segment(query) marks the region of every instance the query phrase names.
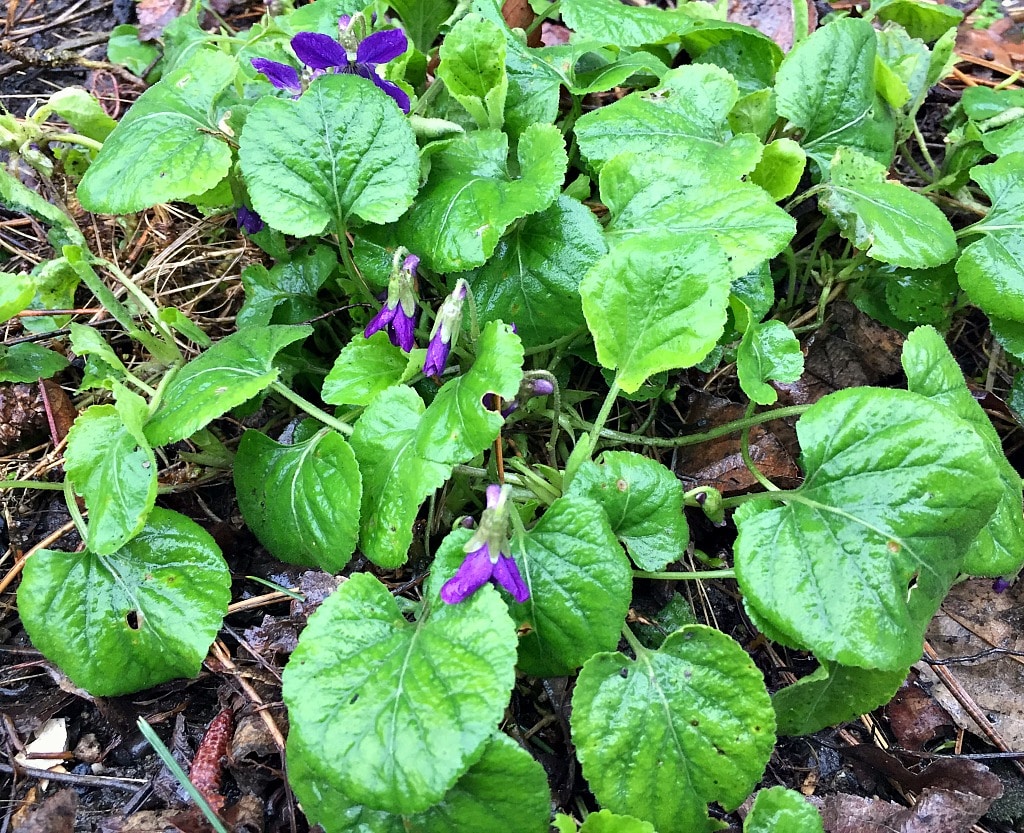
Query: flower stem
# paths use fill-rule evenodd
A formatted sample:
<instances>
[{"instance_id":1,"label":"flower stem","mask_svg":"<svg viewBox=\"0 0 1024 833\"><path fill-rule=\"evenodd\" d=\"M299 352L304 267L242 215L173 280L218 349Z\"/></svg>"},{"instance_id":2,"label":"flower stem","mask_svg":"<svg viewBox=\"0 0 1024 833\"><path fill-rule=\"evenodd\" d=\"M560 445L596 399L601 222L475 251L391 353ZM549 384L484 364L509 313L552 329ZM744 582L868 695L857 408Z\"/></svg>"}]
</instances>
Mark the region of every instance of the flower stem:
<instances>
[{"instance_id":1,"label":"flower stem","mask_svg":"<svg viewBox=\"0 0 1024 833\"><path fill-rule=\"evenodd\" d=\"M754 477L767 491L779 491L779 488L766 477L758 468L752 458L750 452L750 434L752 426L748 425L742 430L740 448L743 462ZM752 413L756 403L751 402L748 408L747 414L748 418Z\"/></svg>"},{"instance_id":2,"label":"flower stem","mask_svg":"<svg viewBox=\"0 0 1024 833\"><path fill-rule=\"evenodd\" d=\"M550 5L535 17L534 21L526 28L525 33L527 37L547 19L551 17L559 11L561 4L561 0L557 0Z\"/></svg>"},{"instance_id":3,"label":"flower stem","mask_svg":"<svg viewBox=\"0 0 1024 833\"><path fill-rule=\"evenodd\" d=\"M71 518L86 548L88 547L88 538L87 525L79 509L77 502L77 497L74 492L72 484L70 480L65 480L62 485L68 510Z\"/></svg>"},{"instance_id":4,"label":"flower stem","mask_svg":"<svg viewBox=\"0 0 1024 833\"><path fill-rule=\"evenodd\" d=\"M705 432L673 438L650 437L604 429L600 433L601 438L627 444L671 448L690 446L715 439L742 430L747 427L802 414L809 409L812 405L794 405L745 417L722 425ZM577 427L592 431L595 425L576 419ZM544 415L554 418L553 411L543 411Z\"/></svg>"},{"instance_id":5,"label":"flower stem","mask_svg":"<svg viewBox=\"0 0 1024 833\"><path fill-rule=\"evenodd\" d=\"M585 437L580 439L567 460L564 473L563 487L567 489L579 467L592 458L598 441L602 435L603 427L608 418L619 393L619 387L617 377L611 384L607 395L598 414L596 421L590 428L590 433Z\"/></svg>"},{"instance_id":6,"label":"flower stem","mask_svg":"<svg viewBox=\"0 0 1024 833\"><path fill-rule=\"evenodd\" d=\"M64 482L57 482L26 480L0 480L0 490L9 489L17 489L22 488L27 489L44 490L63 491L65 488Z\"/></svg>"},{"instance_id":7,"label":"flower stem","mask_svg":"<svg viewBox=\"0 0 1024 833\"><path fill-rule=\"evenodd\" d=\"M668 572L664 571L650 572L639 570L633 570L634 578L665 580L702 580L735 578L735 571L731 569L688 572Z\"/></svg>"},{"instance_id":8,"label":"flower stem","mask_svg":"<svg viewBox=\"0 0 1024 833\"><path fill-rule=\"evenodd\" d=\"M271 384L271 389L309 415L346 436L350 436L353 432L353 427L335 418L290 389L278 380Z\"/></svg>"}]
</instances>

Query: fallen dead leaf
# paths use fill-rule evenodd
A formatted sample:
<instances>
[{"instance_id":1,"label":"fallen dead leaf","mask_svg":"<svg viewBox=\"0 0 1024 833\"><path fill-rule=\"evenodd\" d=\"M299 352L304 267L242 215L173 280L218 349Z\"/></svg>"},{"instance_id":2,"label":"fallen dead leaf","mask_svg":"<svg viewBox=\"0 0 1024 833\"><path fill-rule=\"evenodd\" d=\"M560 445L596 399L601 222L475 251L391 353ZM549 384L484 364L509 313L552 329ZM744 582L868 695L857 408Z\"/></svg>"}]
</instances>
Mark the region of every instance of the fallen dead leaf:
<instances>
[{"instance_id":1,"label":"fallen dead leaf","mask_svg":"<svg viewBox=\"0 0 1024 833\"><path fill-rule=\"evenodd\" d=\"M25 750L15 755L15 762L22 766L40 769L52 769L62 765L62 760L51 757L33 757L40 754L53 755L67 751L68 735L66 718L51 718L45 722L36 734L36 738L25 746Z\"/></svg>"},{"instance_id":2,"label":"fallen dead leaf","mask_svg":"<svg viewBox=\"0 0 1024 833\"><path fill-rule=\"evenodd\" d=\"M66 789L58 792L47 799L37 808L30 813L20 824L16 824L12 833L74 833L74 828L79 800L74 790Z\"/></svg>"},{"instance_id":3,"label":"fallen dead leaf","mask_svg":"<svg viewBox=\"0 0 1024 833\"><path fill-rule=\"evenodd\" d=\"M941 659L954 661L947 666L967 693L982 710L1011 750L1024 749L1024 704L1019 693L1024 689L1024 659L1004 651L1024 652L1024 582L1019 582L1003 593L995 593L992 579L973 579L954 586L927 630L927 639ZM926 662L917 664L922 680L932 685L932 694L960 727L984 737L960 705L938 680Z\"/></svg>"},{"instance_id":4,"label":"fallen dead leaf","mask_svg":"<svg viewBox=\"0 0 1024 833\"><path fill-rule=\"evenodd\" d=\"M730 0L727 12L727 20L753 27L772 39L787 53L792 47L794 36L793 3L789 0ZM817 11L813 3L807 0L809 23L809 32L813 32L817 25Z\"/></svg>"},{"instance_id":5,"label":"fallen dead leaf","mask_svg":"<svg viewBox=\"0 0 1024 833\"><path fill-rule=\"evenodd\" d=\"M187 0L139 0L136 7L139 29L139 38L143 41L150 41L158 39L167 25L179 16L185 9Z\"/></svg>"},{"instance_id":6,"label":"fallen dead leaf","mask_svg":"<svg viewBox=\"0 0 1024 833\"><path fill-rule=\"evenodd\" d=\"M913 751L924 751L926 744L956 727L949 715L927 691L917 684L918 673L912 672L885 709L890 723L890 727L897 742L902 748Z\"/></svg>"}]
</instances>

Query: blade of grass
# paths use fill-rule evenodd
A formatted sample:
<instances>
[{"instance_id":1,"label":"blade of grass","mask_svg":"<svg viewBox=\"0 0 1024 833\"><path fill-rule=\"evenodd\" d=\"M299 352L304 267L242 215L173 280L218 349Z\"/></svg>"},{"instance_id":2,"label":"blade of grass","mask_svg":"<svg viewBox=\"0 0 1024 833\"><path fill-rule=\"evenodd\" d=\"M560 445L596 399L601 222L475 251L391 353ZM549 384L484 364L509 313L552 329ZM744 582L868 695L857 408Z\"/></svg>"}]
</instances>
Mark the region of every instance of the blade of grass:
<instances>
[{"instance_id":1,"label":"blade of grass","mask_svg":"<svg viewBox=\"0 0 1024 833\"><path fill-rule=\"evenodd\" d=\"M138 728L168 769L190 796L217 833L230 833L209 804L192 783L167 747L144 718L140 717L137 722Z\"/></svg>"}]
</instances>

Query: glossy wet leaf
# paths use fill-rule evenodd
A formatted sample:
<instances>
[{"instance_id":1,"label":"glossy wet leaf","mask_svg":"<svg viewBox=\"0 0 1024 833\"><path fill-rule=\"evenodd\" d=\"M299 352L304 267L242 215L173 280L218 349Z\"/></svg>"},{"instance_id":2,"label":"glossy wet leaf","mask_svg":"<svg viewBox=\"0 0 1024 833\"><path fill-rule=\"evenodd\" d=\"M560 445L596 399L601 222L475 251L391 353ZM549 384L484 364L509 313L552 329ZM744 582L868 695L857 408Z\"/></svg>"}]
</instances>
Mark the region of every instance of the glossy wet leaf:
<instances>
[{"instance_id":1,"label":"glossy wet leaf","mask_svg":"<svg viewBox=\"0 0 1024 833\"><path fill-rule=\"evenodd\" d=\"M171 73L142 94L106 140L98 157L90 166L78 187L77 195L83 207L92 212L112 214L127 214L158 204L186 198L211 189L228 174L231 163L231 149L216 123L214 103L235 77L237 66L233 58L217 50L205 49L195 52L187 66Z\"/></svg>"},{"instance_id":2,"label":"glossy wet leaf","mask_svg":"<svg viewBox=\"0 0 1024 833\"><path fill-rule=\"evenodd\" d=\"M514 681L515 629L501 598L488 586L458 605L444 605L435 594L414 624L406 620L388 589L368 573L355 574L313 614L284 673L283 695L290 717L289 758L356 805L391 813L416 814L441 801L463 773L479 760L505 708Z\"/></svg>"},{"instance_id":3,"label":"glossy wet leaf","mask_svg":"<svg viewBox=\"0 0 1024 833\"><path fill-rule=\"evenodd\" d=\"M839 146L854 148L888 168L892 161L894 145L894 122L875 92L876 34L867 20L847 18L828 23L796 46L783 61L777 76L776 92L778 113L801 129L800 144L824 172Z\"/></svg>"},{"instance_id":4,"label":"glossy wet leaf","mask_svg":"<svg viewBox=\"0 0 1024 833\"><path fill-rule=\"evenodd\" d=\"M382 331L373 334L368 340L359 334L343 348L324 381L322 395L323 401L335 405L367 405L381 392L408 379L422 368L422 352L406 353L391 343L386 333Z\"/></svg>"},{"instance_id":5,"label":"glossy wet leaf","mask_svg":"<svg viewBox=\"0 0 1024 833\"><path fill-rule=\"evenodd\" d=\"M738 379L741 388L751 401L763 405L773 405L778 399L777 391L767 381L794 382L802 375L804 368L803 356L799 342L793 332L782 321L772 320L767 322L751 324L745 332L738 348L736 358Z\"/></svg>"},{"instance_id":6,"label":"glossy wet leaf","mask_svg":"<svg viewBox=\"0 0 1024 833\"><path fill-rule=\"evenodd\" d=\"M439 50L440 63L436 73L451 94L471 115L480 127L500 129L503 123L508 81L505 64L506 44L504 35L497 25L473 13L462 18L448 33Z\"/></svg>"},{"instance_id":7,"label":"glossy wet leaf","mask_svg":"<svg viewBox=\"0 0 1024 833\"><path fill-rule=\"evenodd\" d=\"M774 200L779 201L791 196L795 191L803 174L806 164L806 154L797 142L786 138L779 138L765 146L762 156L756 167L750 174L750 181L766 190Z\"/></svg>"},{"instance_id":8,"label":"glossy wet leaf","mask_svg":"<svg viewBox=\"0 0 1024 833\"><path fill-rule=\"evenodd\" d=\"M64 245L86 245L84 237L72 219L63 211L23 184L3 167L0 171L0 206L14 212L26 214L36 218L50 227L47 237L58 251ZM56 261L43 261L32 270L32 277L38 276L40 270L51 269L58 260L66 267L66 261L59 257Z\"/></svg>"},{"instance_id":9,"label":"glossy wet leaf","mask_svg":"<svg viewBox=\"0 0 1024 833\"><path fill-rule=\"evenodd\" d=\"M608 810L602 810L589 814L579 828L579 833L656 833L655 828L648 822L637 819L633 817L614 813ZM575 830L575 823L572 829Z\"/></svg>"},{"instance_id":10,"label":"glossy wet leaf","mask_svg":"<svg viewBox=\"0 0 1024 833\"><path fill-rule=\"evenodd\" d=\"M178 677L195 677L222 623L230 597L230 574L214 541L198 524L176 513L156 507L141 532L118 551L104 557L89 551L73 553L41 549L26 563L18 594L19 615L36 648L62 669L74 683L100 698L132 693Z\"/></svg>"},{"instance_id":11,"label":"glossy wet leaf","mask_svg":"<svg viewBox=\"0 0 1024 833\"><path fill-rule=\"evenodd\" d=\"M900 183L888 181L884 167L853 150L844 148L838 151L831 164L831 181L819 202L824 212L836 222L842 236L876 260L904 267L925 268L939 266L957 255L956 235L949 221L936 205L925 197Z\"/></svg>"},{"instance_id":12,"label":"glossy wet leaf","mask_svg":"<svg viewBox=\"0 0 1024 833\"><path fill-rule=\"evenodd\" d=\"M6 322L12 317L26 308L35 294L35 287L30 275L0 272L0 322Z\"/></svg>"},{"instance_id":13,"label":"glossy wet leaf","mask_svg":"<svg viewBox=\"0 0 1024 833\"><path fill-rule=\"evenodd\" d=\"M503 422L499 414L484 409L482 399L486 393L496 393L506 401L514 397L522 377L523 345L507 325L494 321L483 328L478 346L478 360L467 373L444 384L427 409L413 389L396 385L375 397L357 423L351 440L363 478L360 546L365 555L380 566L395 567L404 564L412 537L413 522L424 499L446 481L455 465L467 462L490 445L498 435Z\"/></svg>"},{"instance_id":14,"label":"glossy wet leaf","mask_svg":"<svg viewBox=\"0 0 1024 833\"><path fill-rule=\"evenodd\" d=\"M76 492L84 497L88 514L88 547L97 555L109 555L120 549L141 530L154 505L157 491L157 464L154 452L146 440L142 428L146 416L145 403L139 409L123 402L117 407L110 405L95 405L80 413L68 434L65 455L65 471Z\"/></svg>"},{"instance_id":15,"label":"glossy wet leaf","mask_svg":"<svg viewBox=\"0 0 1024 833\"><path fill-rule=\"evenodd\" d=\"M792 736L812 734L824 728L848 722L889 702L905 679L909 669L881 670L848 667L832 662L825 662L811 674L777 691L771 699L776 713L779 734Z\"/></svg>"},{"instance_id":16,"label":"glossy wet leaf","mask_svg":"<svg viewBox=\"0 0 1024 833\"><path fill-rule=\"evenodd\" d=\"M598 360L602 366L615 370L620 387L628 394L637 390L648 376L661 371L694 366L712 350L724 329L729 289L729 268L723 252L713 240L662 234L637 235L617 245L589 271L580 286L584 312L596 346Z\"/></svg>"},{"instance_id":17,"label":"glossy wet leaf","mask_svg":"<svg viewBox=\"0 0 1024 833\"><path fill-rule=\"evenodd\" d=\"M454 830L487 830L493 833L546 833L549 814L550 795L544 770L523 748L503 734L494 734L488 742L482 757L459 779L438 804L422 812L409 815L399 815L355 805L327 782L319 779L304 766L305 756L296 751L298 745L289 737L289 777L307 815L313 821L318 821L326 833L449 833Z\"/></svg>"},{"instance_id":18,"label":"glossy wet leaf","mask_svg":"<svg viewBox=\"0 0 1024 833\"><path fill-rule=\"evenodd\" d=\"M644 651L634 661L620 653L596 654L580 672L573 698L572 735L588 784L602 807L651 822L660 833L691 833L710 830L706 804L715 800L727 809L738 807L761 777L774 745L774 715L761 673L736 641L707 626L691 625L671 635L657 652Z\"/></svg>"},{"instance_id":19,"label":"glossy wet leaf","mask_svg":"<svg viewBox=\"0 0 1024 833\"><path fill-rule=\"evenodd\" d=\"M576 496L566 496L555 501L530 531L512 540L512 551L531 596L524 604L511 604L512 614L520 633L518 668L525 673L536 676L563 676L573 672L596 652L615 649L629 605L632 583L630 564L614 535L604 512L596 502Z\"/></svg>"},{"instance_id":20,"label":"glossy wet leaf","mask_svg":"<svg viewBox=\"0 0 1024 833\"><path fill-rule=\"evenodd\" d=\"M923 396L899 390L855 388L829 395L814 405L796 424L805 479L800 489L745 503L736 512L735 568L747 607L778 641L811 649L818 657L857 667L896 670L918 660L925 628L961 567L969 545L994 512L1002 487L988 460L985 446L970 425Z\"/></svg>"},{"instance_id":21,"label":"glossy wet leaf","mask_svg":"<svg viewBox=\"0 0 1024 833\"><path fill-rule=\"evenodd\" d=\"M624 6L616 0L564 0L560 10L565 23L579 38L596 40L625 47L637 46L672 39L680 33L689 29L700 15L688 6L671 10L666 10L651 6Z\"/></svg>"},{"instance_id":22,"label":"glossy wet leaf","mask_svg":"<svg viewBox=\"0 0 1024 833\"><path fill-rule=\"evenodd\" d=\"M482 265L493 253L501 236L516 219L547 209L557 199L568 163L563 137L554 126L532 125L520 137L518 157L521 176L513 178L508 169L508 136L496 130L476 131L455 139L431 156L430 178L419 192L416 203L396 230L400 241L438 272L459 271Z\"/></svg>"},{"instance_id":23,"label":"glossy wet leaf","mask_svg":"<svg viewBox=\"0 0 1024 833\"><path fill-rule=\"evenodd\" d=\"M5 347L0 347L0 382L35 382L41 379L47 379L69 366L69 362L63 355L31 342L24 342Z\"/></svg>"},{"instance_id":24,"label":"glossy wet leaf","mask_svg":"<svg viewBox=\"0 0 1024 833\"><path fill-rule=\"evenodd\" d=\"M607 252L600 224L589 210L578 201L562 196L550 208L526 218L498 243L493 255L484 266L462 275L469 283L482 321L497 320L514 321L525 346L530 347L548 343L585 326L579 291L580 281L589 268Z\"/></svg>"},{"instance_id":25,"label":"glossy wet leaf","mask_svg":"<svg viewBox=\"0 0 1024 833\"><path fill-rule=\"evenodd\" d=\"M84 89L77 87L65 87L52 95L33 117L41 121L51 113L58 116L71 125L76 132L103 143L118 123L106 113L99 101Z\"/></svg>"},{"instance_id":26,"label":"glossy wet leaf","mask_svg":"<svg viewBox=\"0 0 1024 833\"><path fill-rule=\"evenodd\" d=\"M1002 487L995 513L969 547L962 570L973 575L994 577L1014 574L1024 563L1024 515L1021 479L1015 468L1007 459L1000 439L988 416L967 387L961 369L939 333L930 327L921 327L911 333L904 345L902 361L907 377L909 389L945 406L972 426L985 447L988 464L998 475Z\"/></svg>"},{"instance_id":27,"label":"glossy wet leaf","mask_svg":"<svg viewBox=\"0 0 1024 833\"><path fill-rule=\"evenodd\" d=\"M261 264L252 264L244 269L241 276L245 294L245 302L237 315L236 324L239 329L249 326L265 326L273 321L279 324L297 324L315 317L323 310L316 295L337 266L337 256L331 248L320 244L296 250L288 261L275 263L269 270Z\"/></svg>"},{"instance_id":28,"label":"glossy wet leaf","mask_svg":"<svg viewBox=\"0 0 1024 833\"><path fill-rule=\"evenodd\" d=\"M457 4L456 0L389 0L389 4L401 18L403 28L419 52L428 53L442 26L455 10Z\"/></svg>"},{"instance_id":29,"label":"glossy wet leaf","mask_svg":"<svg viewBox=\"0 0 1024 833\"><path fill-rule=\"evenodd\" d=\"M760 790L756 795L749 814L744 820L743 829L744 833L812 833L824 833L822 819L817 810L799 793L781 786L776 786L768 789Z\"/></svg>"},{"instance_id":30,"label":"glossy wet leaf","mask_svg":"<svg viewBox=\"0 0 1024 833\"><path fill-rule=\"evenodd\" d=\"M323 75L296 101L265 96L254 105L241 132L239 154L241 170L255 209L269 226L288 234L304 237L362 222L379 223L394 221L406 211L415 196L419 174L419 160L414 136L408 121L391 98L366 79L347 74Z\"/></svg>"},{"instance_id":31,"label":"glossy wet leaf","mask_svg":"<svg viewBox=\"0 0 1024 833\"><path fill-rule=\"evenodd\" d=\"M280 560L337 573L346 565L356 547L362 479L352 449L340 434L325 428L306 441L283 446L258 431L247 430L239 444L234 463L234 483L240 511L247 525L271 554Z\"/></svg>"},{"instance_id":32,"label":"glossy wet leaf","mask_svg":"<svg viewBox=\"0 0 1024 833\"><path fill-rule=\"evenodd\" d=\"M614 533L626 547L633 562L642 570L658 571L682 557L689 540L689 531L683 511L683 488L677 477L661 463L633 452L605 451L597 462L585 462L576 472L566 495L588 497L601 505L607 515Z\"/></svg>"},{"instance_id":33,"label":"glossy wet leaf","mask_svg":"<svg viewBox=\"0 0 1024 833\"><path fill-rule=\"evenodd\" d=\"M659 87L651 91L632 94L618 101L584 115L576 122L575 131L581 152L595 169L600 169L613 157L621 153L654 154L661 158L682 154L714 166L725 176L740 176L753 168L760 154L760 143L750 135L733 137L726 118L739 98L738 84L731 75L719 67L701 64L677 68L666 73Z\"/></svg>"},{"instance_id":34,"label":"glossy wet leaf","mask_svg":"<svg viewBox=\"0 0 1024 833\"><path fill-rule=\"evenodd\" d=\"M622 154L606 165L600 176L600 195L612 214L606 230L612 249L622 241L652 234L674 235L680 238L710 239L718 243L728 258L728 269L732 278L740 277L783 250L795 232L794 219L778 206L766 191L748 182L726 178L712 165L694 165L683 159L642 158L632 154Z\"/></svg>"},{"instance_id":35,"label":"glossy wet leaf","mask_svg":"<svg viewBox=\"0 0 1024 833\"><path fill-rule=\"evenodd\" d=\"M1024 152L1005 155L992 164L975 166L970 174L991 200L991 207L984 218L969 228L983 236L966 247L957 262L957 273L960 284L972 302L988 314L1011 321L1024 322L1024 185Z\"/></svg>"},{"instance_id":36,"label":"glossy wet leaf","mask_svg":"<svg viewBox=\"0 0 1024 833\"><path fill-rule=\"evenodd\" d=\"M226 337L180 369L164 391L161 404L145 426L145 436L154 447L185 438L218 417L264 390L277 379L279 372L273 365L274 356L284 347L308 336L312 329L307 326L269 326L243 330Z\"/></svg>"},{"instance_id":37,"label":"glossy wet leaf","mask_svg":"<svg viewBox=\"0 0 1024 833\"><path fill-rule=\"evenodd\" d=\"M951 29L956 29L964 17L964 13L958 9L941 4L911 0L893 0L879 4L876 15L880 21L897 23L905 29L911 37L918 38L927 43L932 43Z\"/></svg>"}]
</instances>

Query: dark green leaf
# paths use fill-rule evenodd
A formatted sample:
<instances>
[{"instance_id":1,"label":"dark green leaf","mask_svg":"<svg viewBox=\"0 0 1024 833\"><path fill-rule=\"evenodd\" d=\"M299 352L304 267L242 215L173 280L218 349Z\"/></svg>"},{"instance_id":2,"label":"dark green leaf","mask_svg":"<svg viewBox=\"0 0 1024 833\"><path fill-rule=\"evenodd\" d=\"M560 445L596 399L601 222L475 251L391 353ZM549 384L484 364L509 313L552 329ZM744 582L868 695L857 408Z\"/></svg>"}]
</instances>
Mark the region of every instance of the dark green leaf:
<instances>
[{"instance_id":1,"label":"dark green leaf","mask_svg":"<svg viewBox=\"0 0 1024 833\"><path fill-rule=\"evenodd\" d=\"M420 52L429 53L433 44L446 20L452 15L457 5L456 0L389 0L388 4L397 12L402 21L403 27L415 46Z\"/></svg>"},{"instance_id":2,"label":"dark green leaf","mask_svg":"<svg viewBox=\"0 0 1024 833\"><path fill-rule=\"evenodd\" d=\"M239 163L255 209L270 227L303 238L362 221L381 224L399 219L413 201L419 177L419 162L413 130L393 100L367 80L351 74L323 75L296 101L265 96L254 106L240 135Z\"/></svg>"},{"instance_id":3,"label":"dark green leaf","mask_svg":"<svg viewBox=\"0 0 1024 833\"><path fill-rule=\"evenodd\" d=\"M1004 454L1001 440L987 415L968 388L958 364L938 332L929 327L921 327L911 333L904 345L902 360L907 377L909 389L945 406L972 426L985 447L988 464L998 474L1002 487L995 514L969 547L963 567L964 572L974 575L994 577L1016 573L1024 562L1024 516L1021 477Z\"/></svg>"},{"instance_id":4,"label":"dark green leaf","mask_svg":"<svg viewBox=\"0 0 1024 833\"><path fill-rule=\"evenodd\" d=\"M658 571L682 557L689 540L689 531L683 511L683 491L681 482L661 463L632 452L605 451L598 462L585 462L576 472L567 494L591 498L600 504L608 516L613 532L626 547L634 563L642 570Z\"/></svg>"},{"instance_id":5,"label":"dark green leaf","mask_svg":"<svg viewBox=\"0 0 1024 833\"><path fill-rule=\"evenodd\" d=\"M737 371L740 387L751 400L761 405L771 405L777 401L778 393L767 381L794 382L802 375L804 367L803 356L799 343L792 331L782 321L772 320L762 323L751 324L745 332L737 352Z\"/></svg>"},{"instance_id":6,"label":"dark green leaf","mask_svg":"<svg viewBox=\"0 0 1024 833\"><path fill-rule=\"evenodd\" d=\"M351 440L363 478L363 498L361 516L361 547L366 556L381 566L394 567L404 564L412 537L413 522L424 499L443 484L456 464L468 462L496 439L503 421L500 415L485 409L481 401L486 393L497 393L504 401L514 398L522 377L523 347L508 325L493 322L485 326L477 346L478 359L469 372L445 384L425 411L422 400L412 389L402 386L391 387L375 397L357 423Z\"/></svg>"},{"instance_id":7,"label":"dark green leaf","mask_svg":"<svg viewBox=\"0 0 1024 833\"><path fill-rule=\"evenodd\" d=\"M563 196L550 208L525 218L499 243L493 256L484 266L462 275L469 283L482 321L495 320L514 321L524 346L531 347L550 342L585 326L578 287L582 277L607 251L600 226L590 210L577 201Z\"/></svg>"},{"instance_id":8,"label":"dark green leaf","mask_svg":"<svg viewBox=\"0 0 1024 833\"><path fill-rule=\"evenodd\" d=\"M213 116L215 100L234 79L238 66L233 58L217 50L206 49L195 52L187 66L165 77L140 97L103 144L102 150L81 181L77 193L82 206L90 211L109 214L130 213L161 203L189 197L211 189L228 174L231 163L231 151Z\"/></svg>"},{"instance_id":9,"label":"dark green leaf","mask_svg":"<svg viewBox=\"0 0 1024 833\"><path fill-rule=\"evenodd\" d=\"M35 382L41 379L48 379L68 366L68 360L61 354L30 342L26 342L6 347L0 346L0 382ZM0 281L4 276L0 275Z\"/></svg>"},{"instance_id":10,"label":"dark green leaf","mask_svg":"<svg viewBox=\"0 0 1024 833\"><path fill-rule=\"evenodd\" d=\"M356 573L313 614L284 673L283 696L290 712L289 762L304 768L315 782L327 785L354 804L391 813L418 813L441 801L463 773L479 760L505 708L514 681L515 627L497 593L487 586L459 605L444 605L434 593L416 623L407 622L389 591L373 575Z\"/></svg>"},{"instance_id":11,"label":"dark green leaf","mask_svg":"<svg viewBox=\"0 0 1024 833\"><path fill-rule=\"evenodd\" d=\"M852 147L887 167L892 163L894 147L894 122L875 92L876 35L873 28L867 20L847 18L829 23L800 43L789 53L779 70L776 89L778 113L802 130L801 145L825 172L839 146Z\"/></svg>"},{"instance_id":12,"label":"dark green leaf","mask_svg":"<svg viewBox=\"0 0 1024 833\"><path fill-rule=\"evenodd\" d=\"M572 737L587 780L598 801L610 810L651 822L660 833L696 833L710 830L706 804L715 800L728 809L737 808L760 778L774 745L774 715L761 673L739 645L723 633L706 626L691 625L670 636L658 652L642 651L634 661L620 653L597 654L582 668L573 696Z\"/></svg>"},{"instance_id":13,"label":"dark green leaf","mask_svg":"<svg viewBox=\"0 0 1024 833\"><path fill-rule=\"evenodd\" d=\"M819 657L858 667L896 670L917 661L925 629L960 569L968 546L992 515L1003 487L989 464L986 448L970 425L924 397L900 390L854 388L826 396L797 422L805 480L800 489L745 503L734 514L739 534L735 546L735 569L748 607L777 641L809 648Z\"/></svg>"},{"instance_id":14,"label":"dark green leaf","mask_svg":"<svg viewBox=\"0 0 1024 833\"><path fill-rule=\"evenodd\" d=\"M228 336L179 370L165 390L159 407L145 426L145 435L153 446L159 446L188 437L214 419L258 394L277 379L279 372L273 365L274 358L282 348L308 336L312 329L307 326L271 326L244 330Z\"/></svg>"},{"instance_id":15,"label":"dark green leaf","mask_svg":"<svg viewBox=\"0 0 1024 833\"><path fill-rule=\"evenodd\" d=\"M176 513L156 507L142 531L119 551L104 557L88 551L76 553L40 550L26 563L18 594L18 613L35 646L66 673L74 683L101 698L131 693L175 678L196 676L222 622L230 597L230 574L213 539L196 523Z\"/></svg>"},{"instance_id":16,"label":"dark green leaf","mask_svg":"<svg viewBox=\"0 0 1024 833\"><path fill-rule=\"evenodd\" d=\"M399 240L437 272L459 271L482 265L491 255L504 232L516 219L545 210L557 199L568 163L562 135L554 126L532 125L521 136L518 149L521 178L512 178L507 167L508 137L497 130L480 130L453 140L432 156L430 177L418 195L416 203L397 229Z\"/></svg>"},{"instance_id":17,"label":"dark green leaf","mask_svg":"<svg viewBox=\"0 0 1024 833\"><path fill-rule=\"evenodd\" d=\"M273 321L280 324L297 324L312 318L322 311L316 295L337 265L337 259L332 249L321 244L296 251L289 261L275 264L269 271L260 264L249 265L241 274L246 298L242 308L238 313L236 322L239 329L248 326L265 326Z\"/></svg>"},{"instance_id":18,"label":"dark green leaf","mask_svg":"<svg viewBox=\"0 0 1024 833\"><path fill-rule=\"evenodd\" d=\"M847 667L827 661L811 674L775 693L772 698L780 735L808 735L830 726L848 722L889 702L906 677L908 669L880 670Z\"/></svg>"},{"instance_id":19,"label":"dark green leaf","mask_svg":"<svg viewBox=\"0 0 1024 833\"><path fill-rule=\"evenodd\" d=\"M361 489L360 473L351 447L339 434L324 428L310 439L290 445L279 444L258 431L248 430L242 437L234 463L234 482L240 511L248 526L271 554L282 561L319 568L335 574L344 568L356 547Z\"/></svg>"}]
</instances>

